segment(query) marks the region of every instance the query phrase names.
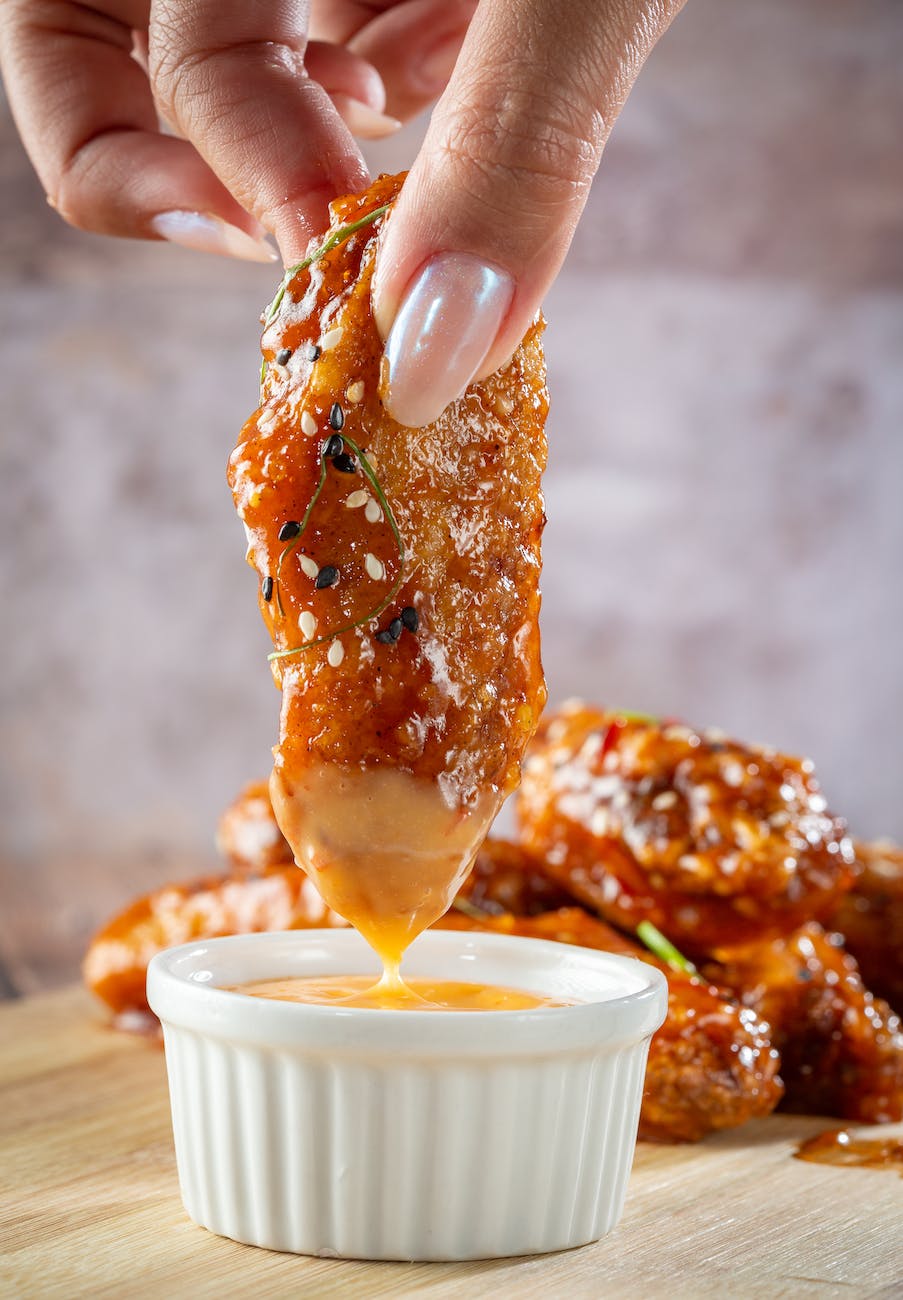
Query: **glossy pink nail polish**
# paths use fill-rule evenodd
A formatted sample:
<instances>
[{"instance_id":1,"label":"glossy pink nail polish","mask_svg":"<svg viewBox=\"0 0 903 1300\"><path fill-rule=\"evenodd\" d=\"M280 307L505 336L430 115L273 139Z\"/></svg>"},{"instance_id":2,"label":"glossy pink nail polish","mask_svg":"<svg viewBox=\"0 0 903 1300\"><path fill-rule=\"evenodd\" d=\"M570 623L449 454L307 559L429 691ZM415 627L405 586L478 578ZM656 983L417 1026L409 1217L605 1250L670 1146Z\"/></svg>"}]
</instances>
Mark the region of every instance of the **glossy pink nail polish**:
<instances>
[{"instance_id":1,"label":"glossy pink nail polish","mask_svg":"<svg viewBox=\"0 0 903 1300\"><path fill-rule=\"evenodd\" d=\"M508 273L467 253L441 253L432 257L414 277L402 300L386 341L387 384L383 402L392 418L409 427L421 427L437 419L447 405L461 395L478 372L496 338L514 295L514 281Z\"/></svg>"}]
</instances>

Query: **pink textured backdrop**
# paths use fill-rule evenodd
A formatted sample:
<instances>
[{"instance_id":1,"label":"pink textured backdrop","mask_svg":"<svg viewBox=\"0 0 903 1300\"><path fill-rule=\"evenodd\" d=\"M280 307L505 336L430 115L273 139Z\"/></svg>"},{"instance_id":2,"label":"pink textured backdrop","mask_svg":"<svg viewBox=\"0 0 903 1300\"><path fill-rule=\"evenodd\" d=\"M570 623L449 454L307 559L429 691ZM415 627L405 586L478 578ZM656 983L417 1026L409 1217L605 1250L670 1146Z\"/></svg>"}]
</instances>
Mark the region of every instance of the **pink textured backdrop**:
<instances>
[{"instance_id":1,"label":"pink textured backdrop","mask_svg":"<svg viewBox=\"0 0 903 1300\"><path fill-rule=\"evenodd\" d=\"M553 702L573 693L646 711L668 711L814 756L832 802L861 834L903 834L900 719L903 714L903 154L903 13L898 2L693 0L648 66L611 143L576 245L546 307L552 397L543 649ZM2 277L2 624L0 852L11 897L40 865L73 858L144 864L110 888L109 907L180 860L207 855L218 810L245 780L265 772L278 717L253 585L223 476L228 451L254 401L259 309L272 292L272 272L163 247L110 242L66 230L47 209L4 112L0 126L0 273ZM416 128L372 154L375 168L403 167L416 150ZM65 924L84 930L104 908L92 901ZM72 881L61 866L51 885L74 907Z\"/></svg>"}]
</instances>

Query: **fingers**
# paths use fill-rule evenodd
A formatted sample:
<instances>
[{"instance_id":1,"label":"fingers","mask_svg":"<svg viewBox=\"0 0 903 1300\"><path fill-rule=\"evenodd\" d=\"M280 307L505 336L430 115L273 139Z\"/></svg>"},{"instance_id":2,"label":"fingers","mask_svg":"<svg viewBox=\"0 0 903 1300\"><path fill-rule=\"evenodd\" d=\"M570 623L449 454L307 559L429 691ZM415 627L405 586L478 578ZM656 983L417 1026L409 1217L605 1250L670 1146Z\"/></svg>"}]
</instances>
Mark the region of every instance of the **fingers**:
<instances>
[{"instance_id":1,"label":"fingers","mask_svg":"<svg viewBox=\"0 0 903 1300\"><path fill-rule=\"evenodd\" d=\"M156 217L175 212L195 218L194 244L267 261L273 254L261 240L263 232L244 211L189 144L159 134L156 113L146 77L132 55L132 28L146 22L146 4L110 0L107 11L46 0L8 1L0 11L0 50L10 101L23 141L53 206L73 225L109 234L147 238L164 232L153 229Z\"/></svg>"},{"instance_id":2,"label":"fingers","mask_svg":"<svg viewBox=\"0 0 903 1300\"><path fill-rule=\"evenodd\" d=\"M305 51L305 65L308 75L322 86L329 96L337 112L353 135L359 138L376 139L392 134L400 128L402 122L385 113L386 93L382 79L374 66L343 46L310 40Z\"/></svg>"},{"instance_id":3,"label":"fingers","mask_svg":"<svg viewBox=\"0 0 903 1300\"><path fill-rule=\"evenodd\" d=\"M242 0L159 0L152 10L150 34L150 66L153 89L162 110L195 145L204 159L240 204L275 234L286 262L300 259L311 235L325 223L327 204L338 194L363 187L368 179L366 167L349 131L337 113L325 89L306 75L304 66L306 5L289 1L264 5L249 5Z\"/></svg>"},{"instance_id":4,"label":"fingers","mask_svg":"<svg viewBox=\"0 0 903 1300\"><path fill-rule=\"evenodd\" d=\"M481 0L448 88L435 111L428 134L385 231L374 280L374 306L388 361L387 407L396 419L411 426L428 423L475 378L493 371L511 355L535 315L566 254L606 140L645 57L680 7L683 0L574 0L565 7L550 0Z\"/></svg>"},{"instance_id":5,"label":"fingers","mask_svg":"<svg viewBox=\"0 0 903 1300\"><path fill-rule=\"evenodd\" d=\"M388 112L403 120L411 118L440 96L449 80L470 22L476 9L476 0L407 0L377 15L349 40L350 48L378 69L386 87Z\"/></svg>"}]
</instances>

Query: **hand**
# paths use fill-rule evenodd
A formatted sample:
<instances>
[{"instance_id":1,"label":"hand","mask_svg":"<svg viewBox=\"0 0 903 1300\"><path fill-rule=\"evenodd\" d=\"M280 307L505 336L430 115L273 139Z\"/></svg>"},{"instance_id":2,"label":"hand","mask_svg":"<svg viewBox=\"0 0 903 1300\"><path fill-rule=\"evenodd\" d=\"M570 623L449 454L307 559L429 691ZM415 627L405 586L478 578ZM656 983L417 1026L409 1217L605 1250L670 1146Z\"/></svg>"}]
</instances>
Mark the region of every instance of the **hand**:
<instances>
[{"instance_id":1,"label":"hand","mask_svg":"<svg viewBox=\"0 0 903 1300\"><path fill-rule=\"evenodd\" d=\"M646 57L684 0L481 0L448 86L432 116L426 140L386 226L374 282L374 305L388 360L387 408L400 423L417 426L430 422L474 379L492 373L512 355L562 265L610 132Z\"/></svg>"},{"instance_id":2,"label":"hand","mask_svg":"<svg viewBox=\"0 0 903 1300\"><path fill-rule=\"evenodd\" d=\"M287 263L300 259L311 236L327 224L326 206L336 195L365 187L369 176L353 136L384 135L436 98L445 86L476 0L274 0L265 4L238 0L0 0L0 60L17 126L53 207L72 225L112 235L167 239L212 251L265 260L277 257L263 235L272 232ZM161 117L175 134L162 133Z\"/></svg>"},{"instance_id":3,"label":"hand","mask_svg":"<svg viewBox=\"0 0 903 1300\"><path fill-rule=\"evenodd\" d=\"M271 231L287 264L300 259L334 195L362 188L369 177L348 125L360 135L384 134L436 97L448 81L421 151L386 230L373 288L377 323L386 342L389 411L403 424L427 424L475 378L490 373L511 356L564 259L610 130L648 53L684 0L334 0L275 0L268 5L225 0L101 0L95 6L58 0L5 0L0 11L0 56L17 125L53 206L76 226L116 235L167 239L260 260L275 256L263 236ZM179 134L161 133L158 114Z\"/></svg>"}]
</instances>

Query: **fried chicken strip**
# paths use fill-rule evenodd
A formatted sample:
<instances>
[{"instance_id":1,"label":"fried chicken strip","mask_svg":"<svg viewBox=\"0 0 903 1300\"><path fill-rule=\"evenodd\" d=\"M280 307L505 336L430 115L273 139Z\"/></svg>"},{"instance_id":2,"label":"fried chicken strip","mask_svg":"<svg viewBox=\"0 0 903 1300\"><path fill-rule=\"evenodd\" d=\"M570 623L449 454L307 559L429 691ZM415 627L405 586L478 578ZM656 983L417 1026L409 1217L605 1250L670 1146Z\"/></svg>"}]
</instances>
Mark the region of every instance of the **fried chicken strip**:
<instances>
[{"instance_id":1,"label":"fried chicken strip","mask_svg":"<svg viewBox=\"0 0 903 1300\"><path fill-rule=\"evenodd\" d=\"M274 867L292 864L294 860L292 852L279 827L272 808L267 780L247 784L221 815L216 832L216 845L219 852L236 874L262 874Z\"/></svg>"},{"instance_id":2,"label":"fried chicken strip","mask_svg":"<svg viewBox=\"0 0 903 1300\"><path fill-rule=\"evenodd\" d=\"M517 806L524 843L543 860L545 870L575 897L609 921L631 931L647 919L692 956L791 931L830 910L855 877L855 858L844 822L829 812L810 762L679 725L619 716L577 702L546 716L529 753Z\"/></svg>"},{"instance_id":3,"label":"fried chicken strip","mask_svg":"<svg viewBox=\"0 0 903 1300\"><path fill-rule=\"evenodd\" d=\"M324 927L346 923L327 907L308 878L293 865L275 867L265 875L207 877L179 885L169 885L141 897L107 923L91 941L83 963L83 977L87 987L117 1015L127 1012L148 1012L145 987L148 963L157 952L178 944L241 933Z\"/></svg>"},{"instance_id":4,"label":"fried chicken strip","mask_svg":"<svg viewBox=\"0 0 903 1300\"><path fill-rule=\"evenodd\" d=\"M772 1112L782 1095L778 1055L771 1043L767 1027L754 1011L743 1007L711 985L665 967L642 948L580 908L567 908L537 916L488 915L478 917L452 909L434 928L477 929L574 944L642 959L665 971L669 987L668 1012L664 1025L652 1038L648 1060L639 1132L641 1139L670 1142L696 1142L708 1133L735 1126Z\"/></svg>"},{"instance_id":5,"label":"fried chicken strip","mask_svg":"<svg viewBox=\"0 0 903 1300\"><path fill-rule=\"evenodd\" d=\"M708 975L736 993L743 1003L767 1020L781 1057L781 1073L786 1089L784 1108L792 1112L820 1114L869 1123L889 1122L903 1119L903 1036L900 1021L888 1005L865 989L856 962L844 949L841 935L828 933L816 923L808 923L790 936L725 954L705 967Z\"/></svg>"},{"instance_id":6,"label":"fried chicken strip","mask_svg":"<svg viewBox=\"0 0 903 1300\"><path fill-rule=\"evenodd\" d=\"M544 520L540 490L547 402L539 323L533 326L507 367L467 390L433 425L413 431L391 421L379 400L382 347L371 315L370 284L382 214L400 189L400 178L381 177L367 192L332 204L332 249L292 275L263 337L267 369L260 408L246 425L230 463L230 484L249 539L248 559L260 576L260 608L275 645L274 675L283 692L280 735L270 787L275 814L298 863L309 873L328 904L354 924L392 966L413 937L447 908L500 804L519 781L521 759L545 701L538 637L540 536Z\"/></svg>"},{"instance_id":7,"label":"fried chicken strip","mask_svg":"<svg viewBox=\"0 0 903 1300\"><path fill-rule=\"evenodd\" d=\"M864 843L856 841L855 850L863 869L850 892L842 898L830 917L830 927L843 934L845 948L857 962L865 984L877 996L886 1000L898 1015L903 1015L903 850L887 842Z\"/></svg>"}]
</instances>

